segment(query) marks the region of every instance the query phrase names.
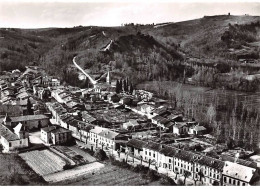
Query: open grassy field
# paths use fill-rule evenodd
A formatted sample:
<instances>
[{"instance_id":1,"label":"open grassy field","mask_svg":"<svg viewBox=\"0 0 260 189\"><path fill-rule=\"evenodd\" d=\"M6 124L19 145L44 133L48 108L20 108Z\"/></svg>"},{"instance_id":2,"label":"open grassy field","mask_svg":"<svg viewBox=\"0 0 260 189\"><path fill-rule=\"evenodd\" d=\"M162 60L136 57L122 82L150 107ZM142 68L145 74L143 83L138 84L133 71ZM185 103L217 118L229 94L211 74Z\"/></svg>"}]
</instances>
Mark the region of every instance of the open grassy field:
<instances>
[{"instance_id":1,"label":"open grassy field","mask_svg":"<svg viewBox=\"0 0 260 189\"><path fill-rule=\"evenodd\" d=\"M101 169L91 173L87 174L82 177L78 177L77 179L71 180L64 182L58 183L58 185L72 185L97 186L131 186L152 185L160 185L160 183L158 182L152 182L146 179L142 178L142 175L138 173L133 172L133 171L117 167L109 164L105 164L105 167L101 168Z\"/></svg>"},{"instance_id":2,"label":"open grassy field","mask_svg":"<svg viewBox=\"0 0 260 189\"><path fill-rule=\"evenodd\" d=\"M21 157L16 154L0 154L0 171L1 169L0 176L0 185L46 185L46 182L31 169Z\"/></svg>"}]
</instances>

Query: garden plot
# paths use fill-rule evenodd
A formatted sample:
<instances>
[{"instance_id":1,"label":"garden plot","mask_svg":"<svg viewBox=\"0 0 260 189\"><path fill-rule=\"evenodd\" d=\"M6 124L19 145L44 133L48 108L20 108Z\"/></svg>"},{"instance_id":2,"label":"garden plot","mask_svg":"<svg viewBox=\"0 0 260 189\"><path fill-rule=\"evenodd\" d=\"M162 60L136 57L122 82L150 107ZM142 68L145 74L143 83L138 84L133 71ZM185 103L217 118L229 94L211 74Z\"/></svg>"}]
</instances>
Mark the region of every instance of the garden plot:
<instances>
[{"instance_id":1,"label":"garden plot","mask_svg":"<svg viewBox=\"0 0 260 189\"><path fill-rule=\"evenodd\" d=\"M89 161L85 161L82 155L76 152L65 146L53 146L52 148L63 154L67 157L74 161L75 162L77 163L75 164L80 164L88 162Z\"/></svg>"},{"instance_id":2,"label":"garden plot","mask_svg":"<svg viewBox=\"0 0 260 189\"><path fill-rule=\"evenodd\" d=\"M67 180L74 179L78 177L86 175L99 170L100 169L104 167L104 164L97 162L93 162L95 163L86 164L88 165L79 166L75 168L68 170L66 170L61 172L50 174L42 177L48 182L51 183L59 182Z\"/></svg>"},{"instance_id":3,"label":"garden plot","mask_svg":"<svg viewBox=\"0 0 260 189\"><path fill-rule=\"evenodd\" d=\"M19 154L21 158L25 160L28 165L37 173L42 176L53 173L57 172L62 171L64 166L66 163L63 159L56 155L52 152L48 150L40 150L42 151L37 150L36 151L32 151L24 153Z\"/></svg>"},{"instance_id":4,"label":"garden plot","mask_svg":"<svg viewBox=\"0 0 260 189\"><path fill-rule=\"evenodd\" d=\"M95 158L83 150L81 149L77 146L69 146L71 147L67 147L83 157L85 161L85 162L89 163L97 161L96 160Z\"/></svg>"}]
</instances>

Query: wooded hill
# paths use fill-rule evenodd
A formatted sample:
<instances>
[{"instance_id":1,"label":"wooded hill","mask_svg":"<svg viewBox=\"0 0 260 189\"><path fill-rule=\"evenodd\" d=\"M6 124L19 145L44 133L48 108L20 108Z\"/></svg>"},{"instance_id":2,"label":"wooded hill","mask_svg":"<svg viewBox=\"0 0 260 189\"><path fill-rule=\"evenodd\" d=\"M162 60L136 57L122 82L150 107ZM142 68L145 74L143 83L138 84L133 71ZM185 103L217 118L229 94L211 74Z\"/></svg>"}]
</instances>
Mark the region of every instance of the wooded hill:
<instances>
[{"instance_id":1,"label":"wooded hill","mask_svg":"<svg viewBox=\"0 0 260 189\"><path fill-rule=\"evenodd\" d=\"M77 55L77 59L82 67L89 70L92 75L101 75L109 70L119 78L124 78L128 77L135 84L149 80L175 80L184 81L188 78L192 78L195 84L216 87L224 87L237 90L254 91L258 89L259 80L253 80L253 86L248 88L244 88L242 82L252 86L243 80L246 75L258 73L260 69L260 64L242 65L237 60L240 58L247 58L254 59L259 62L259 23L260 17L254 16L242 16L220 15L218 16L206 16L200 19L193 20L175 23L169 23L154 25L136 25L132 24L119 27L84 27L80 26L72 28L67 28L23 29L0 29L0 60L1 70L11 70L16 68L23 69L25 65L33 64L40 65L46 69L48 73L59 76L62 81L68 82L74 79L76 80L77 74L71 72L72 58ZM228 81L235 81L228 84L232 86L227 86L224 78L229 75Z\"/></svg>"}]
</instances>

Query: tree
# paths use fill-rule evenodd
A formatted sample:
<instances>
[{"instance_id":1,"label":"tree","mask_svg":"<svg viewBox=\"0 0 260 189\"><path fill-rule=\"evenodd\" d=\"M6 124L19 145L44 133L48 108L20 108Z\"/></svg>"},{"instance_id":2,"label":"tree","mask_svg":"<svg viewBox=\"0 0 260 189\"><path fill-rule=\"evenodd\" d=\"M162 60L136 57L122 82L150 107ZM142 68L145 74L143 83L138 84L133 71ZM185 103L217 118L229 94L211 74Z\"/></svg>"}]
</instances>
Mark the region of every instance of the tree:
<instances>
[{"instance_id":1,"label":"tree","mask_svg":"<svg viewBox=\"0 0 260 189\"><path fill-rule=\"evenodd\" d=\"M122 89L123 81L121 80L119 80L119 90L121 93Z\"/></svg>"},{"instance_id":2,"label":"tree","mask_svg":"<svg viewBox=\"0 0 260 189\"><path fill-rule=\"evenodd\" d=\"M201 182L203 183L202 177L203 179L204 175L201 169L198 173L199 177Z\"/></svg>"},{"instance_id":3,"label":"tree","mask_svg":"<svg viewBox=\"0 0 260 189\"><path fill-rule=\"evenodd\" d=\"M94 157L95 157L99 160L102 161L108 158L107 157L107 156L104 150L100 149L95 152Z\"/></svg>"},{"instance_id":4,"label":"tree","mask_svg":"<svg viewBox=\"0 0 260 189\"><path fill-rule=\"evenodd\" d=\"M116 84L116 92L117 94L120 93L120 83L117 79Z\"/></svg>"},{"instance_id":5,"label":"tree","mask_svg":"<svg viewBox=\"0 0 260 189\"><path fill-rule=\"evenodd\" d=\"M27 109L28 115L33 115L34 113L32 108L32 104L29 98L28 97L27 105Z\"/></svg>"},{"instance_id":6,"label":"tree","mask_svg":"<svg viewBox=\"0 0 260 189\"><path fill-rule=\"evenodd\" d=\"M214 104L211 104L207 111L207 117L209 121L210 125L215 119L216 115L216 110L214 106L212 105Z\"/></svg>"},{"instance_id":7,"label":"tree","mask_svg":"<svg viewBox=\"0 0 260 189\"><path fill-rule=\"evenodd\" d=\"M133 86L131 82L129 88L129 93L132 94L133 94Z\"/></svg>"},{"instance_id":8,"label":"tree","mask_svg":"<svg viewBox=\"0 0 260 189\"><path fill-rule=\"evenodd\" d=\"M42 128L42 125L40 119L38 122L38 128Z\"/></svg>"},{"instance_id":9,"label":"tree","mask_svg":"<svg viewBox=\"0 0 260 189\"><path fill-rule=\"evenodd\" d=\"M186 178L190 176L192 174L188 171L184 170L184 186L186 183Z\"/></svg>"},{"instance_id":10,"label":"tree","mask_svg":"<svg viewBox=\"0 0 260 189\"><path fill-rule=\"evenodd\" d=\"M123 88L124 92L127 92L128 90L127 81L125 80L123 80Z\"/></svg>"}]
</instances>

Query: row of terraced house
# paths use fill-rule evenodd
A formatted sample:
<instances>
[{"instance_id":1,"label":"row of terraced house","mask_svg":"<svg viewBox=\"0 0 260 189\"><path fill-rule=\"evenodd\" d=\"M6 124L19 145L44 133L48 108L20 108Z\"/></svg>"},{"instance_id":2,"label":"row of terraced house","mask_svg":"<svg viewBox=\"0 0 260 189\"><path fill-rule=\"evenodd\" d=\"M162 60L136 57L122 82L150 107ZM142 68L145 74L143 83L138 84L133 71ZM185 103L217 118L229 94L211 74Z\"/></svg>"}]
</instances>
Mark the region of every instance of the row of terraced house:
<instances>
[{"instance_id":1,"label":"row of terraced house","mask_svg":"<svg viewBox=\"0 0 260 189\"><path fill-rule=\"evenodd\" d=\"M153 142L149 141L144 141L137 139L132 139L127 142L127 149L129 154L137 158L154 165L162 172L167 173L173 172L176 174L184 175L186 171L189 172L189 178L195 181L200 181L205 184L216 185L224 185L247 186L251 184L259 176L256 163L236 159L235 158L233 162L225 160L225 158L220 159L216 159L208 156L184 150L163 144Z\"/></svg>"}]
</instances>

